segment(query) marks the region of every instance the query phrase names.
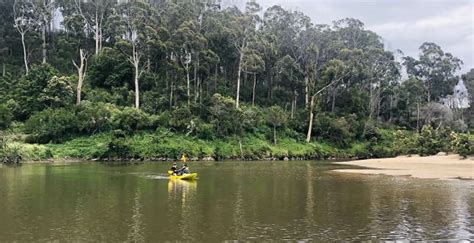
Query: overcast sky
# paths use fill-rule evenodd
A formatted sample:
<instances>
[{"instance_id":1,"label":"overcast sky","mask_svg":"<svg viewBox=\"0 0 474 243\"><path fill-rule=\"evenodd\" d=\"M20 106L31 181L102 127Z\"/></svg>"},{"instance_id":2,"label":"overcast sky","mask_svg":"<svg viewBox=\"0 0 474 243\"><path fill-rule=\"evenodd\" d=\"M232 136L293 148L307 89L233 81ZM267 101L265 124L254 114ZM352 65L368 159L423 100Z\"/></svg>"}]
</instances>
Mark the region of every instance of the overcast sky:
<instances>
[{"instance_id":1,"label":"overcast sky","mask_svg":"<svg viewBox=\"0 0 474 243\"><path fill-rule=\"evenodd\" d=\"M313 22L329 24L338 19L349 17L360 19L366 24L366 28L375 31L384 39L387 49L392 50L401 49L405 55L418 56L418 48L425 41L434 42L441 46L445 52L450 52L463 60L464 64L460 73L464 73L474 67L474 0L256 0L265 8L274 5L280 5L288 9L300 11L311 17ZM242 7L246 0L223 0L223 2L233 3Z\"/></svg>"}]
</instances>

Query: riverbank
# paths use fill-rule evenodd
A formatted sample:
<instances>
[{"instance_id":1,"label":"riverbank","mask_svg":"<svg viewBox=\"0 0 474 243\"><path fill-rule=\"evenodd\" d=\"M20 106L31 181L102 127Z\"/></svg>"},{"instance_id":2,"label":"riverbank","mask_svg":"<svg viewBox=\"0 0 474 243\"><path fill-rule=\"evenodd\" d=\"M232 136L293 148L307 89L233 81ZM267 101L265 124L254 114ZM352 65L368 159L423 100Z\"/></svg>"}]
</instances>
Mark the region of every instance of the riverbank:
<instances>
[{"instance_id":1,"label":"riverbank","mask_svg":"<svg viewBox=\"0 0 474 243\"><path fill-rule=\"evenodd\" d=\"M141 132L125 136L118 137L112 133L102 133L89 136L81 136L59 143L37 144L25 143L21 136L12 137L9 147L15 154L19 154L24 161L69 161L80 160L92 161L96 160L163 161L167 161L179 159L182 153L186 154L190 160L301 160L342 160L381 157L390 157L395 156L393 149L388 146L393 139L384 139L379 144L373 145L366 141L354 141L343 149L325 141L315 141L307 144L302 137L281 136L276 145L266 134L250 134L239 137L233 136L226 138L204 139L173 133L159 133Z\"/></svg>"},{"instance_id":2,"label":"riverbank","mask_svg":"<svg viewBox=\"0 0 474 243\"><path fill-rule=\"evenodd\" d=\"M472 156L464 158L458 155L441 155L422 157L415 155L413 156L400 156L395 158L377 159L372 159L337 163L339 164L366 167L366 169L347 169L335 170L336 172L347 173L370 174L381 174L397 176L410 176L418 178L441 179L457 179L474 180L474 157Z\"/></svg>"}]
</instances>

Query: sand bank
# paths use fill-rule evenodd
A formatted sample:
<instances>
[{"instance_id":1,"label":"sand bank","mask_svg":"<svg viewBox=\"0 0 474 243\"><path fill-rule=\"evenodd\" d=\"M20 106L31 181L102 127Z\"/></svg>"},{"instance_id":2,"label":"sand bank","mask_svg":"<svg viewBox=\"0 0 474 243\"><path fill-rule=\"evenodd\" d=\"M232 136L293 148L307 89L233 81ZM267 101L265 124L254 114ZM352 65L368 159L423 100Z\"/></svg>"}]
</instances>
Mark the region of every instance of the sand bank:
<instances>
[{"instance_id":1,"label":"sand bank","mask_svg":"<svg viewBox=\"0 0 474 243\"><path fill-rule=\"evenodd\" d=\"M348 169L334 170L338 172L366 174L382 174L398 176L410 176L420 178L447 179L463 179L474 180L474 157L470 157L463 159L457 155L438 155L434 156L425 157L415 156L402 156L394 158L361 160L357 161L343 162L337 163L339 164L360 166L369 168L355 169Z\"/></svg>"}]
</instances>

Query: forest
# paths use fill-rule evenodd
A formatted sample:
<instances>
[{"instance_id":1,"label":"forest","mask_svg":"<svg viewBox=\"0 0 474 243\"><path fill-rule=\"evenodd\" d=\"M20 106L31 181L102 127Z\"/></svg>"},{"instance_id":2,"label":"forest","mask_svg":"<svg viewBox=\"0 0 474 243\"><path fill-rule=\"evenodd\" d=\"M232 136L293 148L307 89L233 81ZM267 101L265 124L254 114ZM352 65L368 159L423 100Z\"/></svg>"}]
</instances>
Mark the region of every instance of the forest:
<instances>
[{"instance_id":1,"label":"forest","mask_svg":"<svg viewBox=\"0 0 474 243\"><path fill-rule=\"evenodd\" d=\"M0 79L0 157L4 161L19 160L76 159L176 159L184 152L194 159L320 159L390 157L402 154L432 155L441 152L454 152L465 156L473 153L474 107L474 88L474 68L464 74L458 74L464 63L434 42L417 43L420 47L417 57L406 56L401 50L393 51L387 49L381 36L365 27L360 20L348 18L335 21L330 25L316 23L303 13L275 6L264 9L255 1L250 0L243 9L222 6L219 0L114 1L110 0L2 0L0 4L0 57L2 73ZM454 88L462 79L468 93L455 93Z\"/></svg>"}]
</instances>

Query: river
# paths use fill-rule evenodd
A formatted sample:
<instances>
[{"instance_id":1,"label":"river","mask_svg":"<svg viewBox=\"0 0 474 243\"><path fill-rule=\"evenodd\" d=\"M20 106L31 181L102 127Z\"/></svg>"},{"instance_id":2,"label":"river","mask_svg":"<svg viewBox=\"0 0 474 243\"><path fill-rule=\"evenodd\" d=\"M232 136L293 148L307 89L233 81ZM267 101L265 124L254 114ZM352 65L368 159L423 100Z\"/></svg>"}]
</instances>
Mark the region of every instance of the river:
<instances>
[{"instance_id":1,"label":"river","mask_svg":"<svg viewBox=\"0 0 474 243\"><path fill-rule=\"evenodd\" d=\"M352 168L345 165L334 165L328 162L306 161L302 162L194 162L190 164L193 172L200 173L196 182L170 181L163 175L171 164L159 163L119 164L96 163L54 164L27 164L16 167L0 166L0 242L11 241L145 241L149 242L177 240L202 242L232 240L310 240L317 241L350 240L474 240L474 181L442 181L378 175L360 175L331 172L337 168Z\"/></svg>"}]
</instances>

